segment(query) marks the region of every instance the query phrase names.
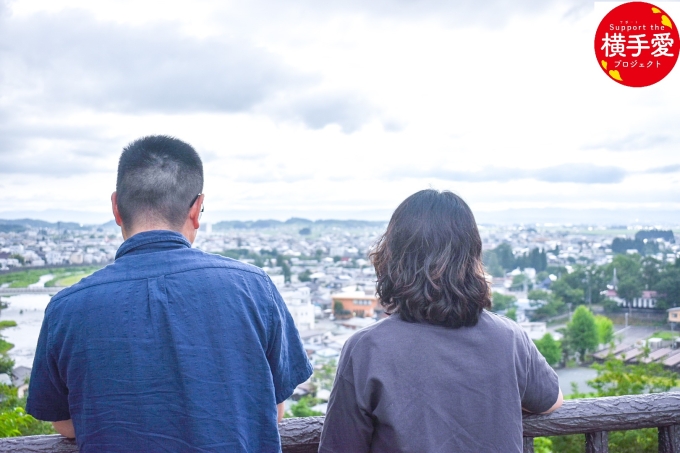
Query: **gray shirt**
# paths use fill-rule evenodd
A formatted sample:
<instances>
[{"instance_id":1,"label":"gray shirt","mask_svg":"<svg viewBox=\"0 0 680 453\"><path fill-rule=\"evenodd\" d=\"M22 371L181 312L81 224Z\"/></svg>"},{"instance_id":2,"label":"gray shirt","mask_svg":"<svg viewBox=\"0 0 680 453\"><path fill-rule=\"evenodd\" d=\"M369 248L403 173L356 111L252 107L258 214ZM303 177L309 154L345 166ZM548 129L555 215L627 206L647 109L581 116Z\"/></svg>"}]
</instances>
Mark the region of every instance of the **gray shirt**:
<instances>
[{"instance_id":1,"label":"gray shirt","mask_svg":"<svg viewBox=\"0 0 680 453\"><path fill-rule=\"evenodd\" d=\"M557 376L522 329L515 322L484 310L476 326L454 329L422 323L407 323L396 315L360 331L349 339L343 349L321 437L320 452L522 452L522 408L538 413L548 410L557 401L559 389Z\"/></svg>"}]
</instances>

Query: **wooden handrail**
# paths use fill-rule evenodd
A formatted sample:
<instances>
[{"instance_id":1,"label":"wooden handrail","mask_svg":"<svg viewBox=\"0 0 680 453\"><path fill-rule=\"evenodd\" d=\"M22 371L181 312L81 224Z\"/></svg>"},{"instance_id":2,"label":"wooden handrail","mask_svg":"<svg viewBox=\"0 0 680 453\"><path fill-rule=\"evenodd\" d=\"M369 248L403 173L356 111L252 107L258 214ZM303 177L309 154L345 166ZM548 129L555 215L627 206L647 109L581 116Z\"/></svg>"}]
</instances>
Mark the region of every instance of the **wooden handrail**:
<instances>
[{"instance_id":1,"label":"wooden handrail","mask_svg":"<svg viewBox=\"0 0 680 453\"><path fill-rule=\"evenodd\" d=\"M607 432L614 431L637 429L654 427L659 428L659 453L680 453L680 392L571 400L567 400L561 408L551 414L545 415L525 415L523 419L524 440L524 451L528 453L533 452L533 437L578 434L586 434L586 452L591 453L607 452ZM283 453L313 453L317 451L324 417L308 417L285 419L280 425ZM0 439L0 452L37 453L53 452L58 453L77 453L76 443L57 435L50 436L32 436Z\"/></svg>"}]
</instances>

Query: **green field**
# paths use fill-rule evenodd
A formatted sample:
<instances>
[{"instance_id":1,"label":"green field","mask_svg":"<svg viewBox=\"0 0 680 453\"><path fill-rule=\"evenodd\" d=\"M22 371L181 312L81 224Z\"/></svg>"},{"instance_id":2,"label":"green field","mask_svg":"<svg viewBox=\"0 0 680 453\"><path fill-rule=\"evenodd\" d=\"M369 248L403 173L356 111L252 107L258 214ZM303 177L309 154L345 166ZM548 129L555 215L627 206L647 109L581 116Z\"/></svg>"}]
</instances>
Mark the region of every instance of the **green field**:
<instances>
[{"instance_id":1,"label":"green field","mask_svg":"<svg viewBox=\"0 0 680 453\"><path fill-rule=\"evenodd\" d=\"M0 275L0 284L9 283L11 288L24 288L39 281L40 277L44 275L50 274L55 277L44 285L48 287L55 286L71 286L92 273L101 268L101 266L84 266L82 267L70 267L47 269L38 269L22 270Z\"/></svg>"},{"instance_id":2,"label":"green field","mask_svg":"<svg viewBox=\"0 0 680 453\"><path fill-rule=\"evenodd\" d=\"M10 320L4 320L0 321L0 330L11 327L16 327L17 325L16 321Z\"/></svg>"},{"instance_id":3,"label":"green field","mask_svg":"<svg viewBox=\"0 0 680 453\"><path fill-rule=\"evenodd\" d=\"M27 287L29 285L38 282L41 276L51 273L51 270L43 269L36 270L32 269L33 270L26 270L0 275L0 284L10 283L10 287L15 288Z\"/></svg>"},{"instance_id":4,"label":"green field","mask_svg":"<svg viewBox=\"0 0 680 453\"><path fill-rule=\"evenodd\" d=\"M672 331L658 331L649 337L652 338L660 338L665 341L671 341L680 336L680 333Z\"/></svg>"},{"instance_id":5,"label":"green field","mask_svg":"<svg viewBox=\"0 0 680 453\"><path fill-rule=\"evenodd\" d=\"M64 278L58 279L54 286L65 287L71 286L77 283L82 279L94 273L94 269L93 271L77 273Z\"/></svg>"},{"instance_id":6,"label":"green field","mask_svg":"<svg viewBox=\"0 0 680 453\"><path fill-rule=\"evenodd\" d=\"M0 354L4 354L6 353L14 347L14 344L10 343L5 340L0 338Z\"/></svg>"}]
</instances>

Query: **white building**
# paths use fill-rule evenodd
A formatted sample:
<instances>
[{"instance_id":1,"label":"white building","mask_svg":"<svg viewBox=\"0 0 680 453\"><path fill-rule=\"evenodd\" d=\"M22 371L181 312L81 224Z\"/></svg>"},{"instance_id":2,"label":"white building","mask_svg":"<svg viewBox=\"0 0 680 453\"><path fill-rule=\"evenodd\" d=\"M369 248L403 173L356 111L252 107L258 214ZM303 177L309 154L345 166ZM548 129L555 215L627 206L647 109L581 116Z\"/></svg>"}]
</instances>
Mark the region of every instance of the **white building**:
<instances>
[{"instance_id":1,"label":"white building","mask_svg":"<svg viewBox=\"0 0 680 453\"><path fill-rule=\"evenodd\" d=\"M271 279L275 286L279 289L284 287L285 283L285 278L283 274L273 275L269 274L270 279Z\"/></svg>"},{"instance_id":2,"label":"white building","mask_svg":"<svg viewBox=\"0 0 680 453\"><path fill-rule=\"evenodd\" d=\"M629 307L636 308L656 308L658 295L656 291L646 290L641 292L641 296L633 299ZM610 289L602 292L601 294L614 301L621 307L625 307L629 306L625 300L619 297L616 291Z\"/></svg>"},{"instance_id":3,"label":"white building","mask_svg":"<svg viewBox=\"0 0 680 453\"><path fill-rule=\"evenodd\" d=\"M291 287L284 287L279 291L293 319L298 330L303 331L314 329L315 322L314 307L311 302L310 288L306 287L293 288Z\"/></svg>"},{"instance_id":4,"label":"white building","mask_svg":"<svg viewBox=\"0 0 680 453\"><path fill-rule=\"evenodd\" d=\"M70 256L69 262L72 264L83 264L84 257L82 253L80 252L73 252Z\"/></svg>"},{"instance_id":5,"label":"white building","mask_svg":"<svg viewBox=\"0 0 680 453\"><path fill-rule=\"evenodd\" d=\"M525 331L531 340L538 340L542 338L547 332L547 324L544 322L520 322L519 324L521 328Z\"/></svg>"},{"instance_id":6,"label":"white building","mask_svg":"<svg viewBox=\"0 0 680 453\"><path fill-rule=\"evenodd\" d=\"M644 290L641 295L641 297L635 298L633 300L632 307L637 308L656 308L657 300L658 295L656 291Z\"/></svg>"}]
</instances>

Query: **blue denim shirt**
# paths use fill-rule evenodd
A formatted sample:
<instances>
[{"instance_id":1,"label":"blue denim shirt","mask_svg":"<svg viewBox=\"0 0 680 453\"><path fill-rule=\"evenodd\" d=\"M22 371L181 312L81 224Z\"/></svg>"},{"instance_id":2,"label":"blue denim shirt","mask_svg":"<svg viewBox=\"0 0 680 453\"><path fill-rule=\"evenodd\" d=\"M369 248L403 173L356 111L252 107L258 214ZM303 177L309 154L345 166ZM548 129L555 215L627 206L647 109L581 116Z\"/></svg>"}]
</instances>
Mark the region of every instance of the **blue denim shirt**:
<instances>
[{"instance_id":1,"label":"blue denim shirt","mask_svg":"<svg viewBox=\"0 0 680 453\"><path fill-rule=\"evenodd\" d=\"M182 235L171 231L152 231L135 234L121 245L114 263L55 295L46 309L30 382L27 412L44 421L73 420L79 450L97 452L185 452L280 452L276 405L290 396L297 385L308 379L312 371L293 321L284 303L268 276L257 267L194 249Z\"/></svg>"}]
</instances>

